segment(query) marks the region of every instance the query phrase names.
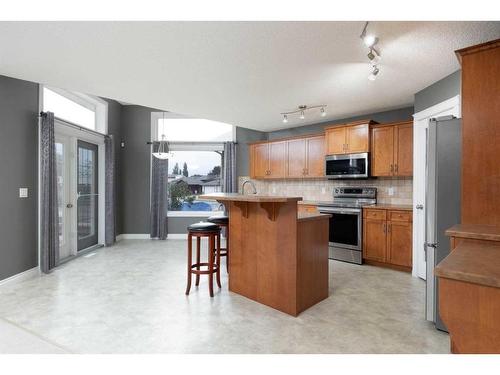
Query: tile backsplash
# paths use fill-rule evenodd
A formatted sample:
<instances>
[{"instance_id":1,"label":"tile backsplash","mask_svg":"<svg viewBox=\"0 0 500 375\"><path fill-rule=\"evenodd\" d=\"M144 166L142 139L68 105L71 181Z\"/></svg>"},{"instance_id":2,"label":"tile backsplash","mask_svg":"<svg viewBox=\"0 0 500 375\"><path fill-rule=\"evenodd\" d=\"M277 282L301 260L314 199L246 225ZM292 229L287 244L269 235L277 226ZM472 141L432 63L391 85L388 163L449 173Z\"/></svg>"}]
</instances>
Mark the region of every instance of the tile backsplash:
<instances>
[{"instance_id":1,"label":"tile backsplash","mask_svg":"<svg viewBox=\"0 0 500 375\"><path fill-rule=\"evenodd\" d=\"M364 186L377 188L377 203L389 204L412 205L412 185L413 179L409 177L401 178L379 178L364 180L344 180L340 181L319 179L262 180L252 180L256 186L258 194L285 196L301 196L304 200L319 201L332 201L333 189L340 186ZM246 180L251 179L247 176L240 176L238 179L238 186L241 193L241 184ZM251 189L248 185L244 190Z\"/></svg>"}]
</instances>

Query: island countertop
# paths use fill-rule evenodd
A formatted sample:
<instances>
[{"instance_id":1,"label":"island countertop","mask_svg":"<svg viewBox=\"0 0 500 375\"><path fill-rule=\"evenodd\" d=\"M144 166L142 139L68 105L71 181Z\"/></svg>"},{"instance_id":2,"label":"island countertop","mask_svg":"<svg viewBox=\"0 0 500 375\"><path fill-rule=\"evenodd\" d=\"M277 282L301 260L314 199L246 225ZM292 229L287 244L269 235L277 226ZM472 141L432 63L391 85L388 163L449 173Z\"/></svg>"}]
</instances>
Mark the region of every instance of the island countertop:
<instances>
[{"instance_id":1,"label":"island countertop","mask_svg":"<svg viewBox=\"0 0 500 375\"><path fill-rule=\"evenodd\" d=\"M200 196L200 198L205 199L220 201L228 201L251 202L259 203L282 202L286 202L301 201L302 197L273 196L269 195L259 195L253 194L245 195L237 193L213 193L211 194L205 194Z\"/></svg>"},{"instance_id":2,"label":"island countertop","mask_svg":"<svg viewBox=\"0 0 500 375\"><path fill-rule=\"evenodd\" d=\"M500 241L500 227L496 226L488 225L462 224L458 224L445 231L447 236L460 238L473 239L495 241Z\"/></svg>"}]
</instances>

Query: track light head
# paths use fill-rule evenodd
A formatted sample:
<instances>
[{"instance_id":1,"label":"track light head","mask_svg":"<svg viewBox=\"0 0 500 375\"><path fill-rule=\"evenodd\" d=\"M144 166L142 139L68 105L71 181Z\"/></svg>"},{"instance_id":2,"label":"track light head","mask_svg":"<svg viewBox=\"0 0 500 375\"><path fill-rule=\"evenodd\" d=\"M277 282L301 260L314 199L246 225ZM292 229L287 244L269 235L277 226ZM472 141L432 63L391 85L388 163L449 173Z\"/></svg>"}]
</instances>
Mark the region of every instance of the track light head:
<instances>
[{"instance_id":1,"label":"track light head","mask_svg":"<svg viewBox=\"0 0 500 375\"><path fill-rule=\"evenodd\" d=\"M378 39L376 36L372 35L367 35L363 37L363 41L366 46L370 48L374 46L378 41Z\"/></svg>"},{"instance_id":2,"label":"track light head","mask_svg":"<svg viewBox=\"0 0 500 375\"><path fill-rule=\"evenodd\" d=\"M300 118L302 120L306 119L305 118L305 115L303 109L300 113L299 119Z\"/></svg>"},{"instance_id":3,"label":"track light head","mask_svg":"<svg viewBox=\"0 0 500 375\"><path fill-rule=\"evenodd\" d=\"M321 110L321 117L325 117L326 116L326 112L324 107L322 107Z\"/></svg>"},{"instance_id":4,"label":"track light head","mask_svg":"<svg viewBox=\"0 0 500 375\"><path fill-rule=\"evenodd\" d=\"M288 118L286 114L284 114L283 119L283 123L288 123Z\"/></svg>"},{"instance_id":5,"label":"track light head","mask_svg":"<svg viewBox=\"0 0 500 375\"><path fill-rule=\"evenodd\" d=\"M378 63L381 59L381 57L377 50L376 49L372 47L369 51L367 55L367 56L372 64L374 65Z\"/></svg>"},{"instance_id":6,"label":"track light head","mask_svg":"<svg viewBox=\"0 0 500 375\"><path fill-rule=\"evenodd\" d=\"M378 67L374 65L373 68L372 72L371 73L368 77L369 80L371 81L375 81L375 79L376 79L379 72L380 71Z\"/></svg>"}]
</instances>

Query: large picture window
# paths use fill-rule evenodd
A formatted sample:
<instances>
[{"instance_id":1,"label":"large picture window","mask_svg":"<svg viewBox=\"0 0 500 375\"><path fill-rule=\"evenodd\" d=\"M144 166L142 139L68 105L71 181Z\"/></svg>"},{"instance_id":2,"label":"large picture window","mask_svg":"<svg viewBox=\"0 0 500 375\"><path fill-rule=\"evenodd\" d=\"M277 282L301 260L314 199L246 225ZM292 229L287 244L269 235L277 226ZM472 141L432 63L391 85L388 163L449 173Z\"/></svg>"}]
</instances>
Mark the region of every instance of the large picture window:
<instances>
[{"instance_id":1,"label":"large picture window","mask_svg":"<svg viewBox=\"0 0 500 375\"><path fill-rule=\"evenodd\" d=\"M201 195L222 191L222 178L223 142L234 140L234 127L230 124L200 119L172 118L166 118L164 112L152 113L152 141L161 140L163 135L169 143L171 154L168 164L168 182L169 216L209 216L222 209L220 203L201 199Z\"/></svg>"}]
</instances>

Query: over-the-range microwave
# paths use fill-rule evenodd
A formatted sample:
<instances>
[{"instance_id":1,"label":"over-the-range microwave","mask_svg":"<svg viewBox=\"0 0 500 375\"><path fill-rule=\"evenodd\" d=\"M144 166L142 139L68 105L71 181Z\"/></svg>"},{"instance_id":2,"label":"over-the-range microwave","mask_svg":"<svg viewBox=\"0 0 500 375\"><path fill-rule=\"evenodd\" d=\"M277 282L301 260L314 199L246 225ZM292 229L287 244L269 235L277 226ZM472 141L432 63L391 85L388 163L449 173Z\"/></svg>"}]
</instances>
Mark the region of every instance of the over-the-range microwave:
<instances>
[{"instance_id":1,"label":"over-the-range microwave","mask_svg":"<svg viewBox=\"0 0 500 375\"><path fill-rule=\"evenodd\" d=\"M355 154L333 155L326 156L325 161L325 176L330 179L346 179L369 178L369 153L357 153Z\"/></svg>"}]
</instances>

